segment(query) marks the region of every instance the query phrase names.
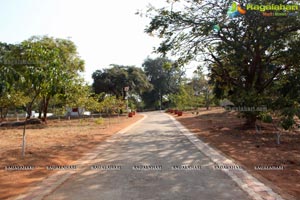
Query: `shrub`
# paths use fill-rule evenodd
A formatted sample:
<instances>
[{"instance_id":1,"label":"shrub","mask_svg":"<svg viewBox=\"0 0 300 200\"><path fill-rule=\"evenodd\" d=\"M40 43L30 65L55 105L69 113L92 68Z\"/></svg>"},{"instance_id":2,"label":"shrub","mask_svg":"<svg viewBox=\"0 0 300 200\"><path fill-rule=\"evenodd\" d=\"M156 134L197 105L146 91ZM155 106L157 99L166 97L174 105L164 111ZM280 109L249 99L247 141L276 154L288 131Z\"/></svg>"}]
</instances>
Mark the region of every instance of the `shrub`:
<instances>
[{"instance_id":1,"label":"shrub","mask_svg":"<svg viewBox=\"0 0 300 200\"><path fill-rule=\"evenodd\" d=\"M99 125L103 125L105 121L103 121L105 120L101 117L97 119L96 118L95 123Z\"/></svg>"}]
</instances>

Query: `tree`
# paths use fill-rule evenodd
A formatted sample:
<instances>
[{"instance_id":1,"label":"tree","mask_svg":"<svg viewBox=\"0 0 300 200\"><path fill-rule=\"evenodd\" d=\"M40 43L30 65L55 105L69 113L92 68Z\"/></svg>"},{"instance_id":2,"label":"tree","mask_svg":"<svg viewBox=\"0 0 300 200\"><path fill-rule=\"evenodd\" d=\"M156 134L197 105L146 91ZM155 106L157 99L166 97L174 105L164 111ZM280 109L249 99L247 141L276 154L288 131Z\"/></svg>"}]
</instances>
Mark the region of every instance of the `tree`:
<instances>
[{"instance_id":1,"label":"tree","mask_svg":"<svg viewBox=\"0 0 300 200\"><path fill-rule=\"evenodd\" d=\"M143 93L142 98L145 103L145 106L149 108L158 107L162 108L163 97L167 95L172 93L176 93L179 89L182 77L184 73L178 65L170 60L166 58L158 58L154 59L148 58L143 62L143 67L148 79L153 86L153 90Z\"/></svg>"},{"instance_id":2,"label":"tree","mask_svg":"<svg viewBox=\"0 0 300 200\"><path fill-rule=\"evenodd\" d=\"M103 107L100 102L99 99L103 99L104 94L101 94L97 95L92 92L92 88L86 84L85 85L82 79L74 79L72 83L66 87L64 93L60 95L60 99L64 102L63 104L70 108L84 108L85 109L98 112L102 111ZM81 117L81 113L80 113L79 109L78 110L78 116Z\"/></svg>"},{"instance_id":3,"label":"tree","mask_svg":"<svg viewBox=\"0 0 300 200\"><path fill-rule=\"evenodd\" d=\"M300 19L297 17L264 17L260 11L249 11L244 15L233 18L227 16L227 11L233 2L227 1L212 0L192 1L187 0L183 1L171 0L169 8L164 8L158 9L151 7L148 12L151 19L150 25L146 28L146 33L159 35L164 40L156 50L164 55L168 53L179 57L178 61L185 64L191 60L200 60L205 61L210 73L211 80L214 84L214 92L217 98L227 98L236 105L243 106L255 107L264 105L270 102L269 93L276 84L281 84L280 81L285 74L291 72L299 67L300 63L299 58L300 54L299 49L300 40L299 36L300 24ZM249 3L256 4L300 4L295 0L274 0L268 1L246 0L242 7ZM257 116L259 115L259 111L243 112L247 120L247 125L253 127ZM214 29L217 25L218 29Z\"/></svg>"},{"instance_id":4,"label":"tree","mask_svg":"<svg viewBox=\"0 0 300 200\"><path fill-rule=\"evenodd\" d=\"M192 96L188 94L188 93L185 86L183 85L181 85L178 92L175 94L170 94L169 96L169 100L170 98L171 102L177 109L182 110L186 109L186 108L189 104L190 101L191 103L191 98Z\"/></svg>"},{"instance_id":5,"label":"tree","mask_svg":"<svg viewBox=\"0 0 300 200\"><path fill-rule=\"evenodd\" d=\"M27 62L25 63L26 69L25 74L26 84L25 88L28 94L32 99L28 105L27 110L28 115L30 118L32 106L36 99L40 98L41 103L40 104L41 108L40 109L43 113L43 120L46 120L47 116L49 101L56 95L64 92L65 87L71 82L70 80L75 79L80 75L77 73L84 70L84 62L79 58L75 44L72 41L64 39L58 39L46 36L40 37L34 36L22 42L22 58Z\"/></svg>"},{"instance_id":6,"label":"tree","mask_svg":"<svg viewBox=\"0 0 300 200\"><path fill-rule=\"evenodd\" d=\"M201 68L195 70L193 75L194 75L192 79L190 84L191 84L196 95L199 96L203 95L204 103L205 106L207 110L208 110L212 100L212 86L209 81L207 76L202 72Z\"/></svg>"},{"instance_id":7,"label":"tree","mask_svg":"<svg viewBox=\"0 0 300 200\"><path fill-rule=\"evenodd\" d=\"M9 108L13 108L21 106L25 106L25 105L29 100L22 91L19 91L19 86L24 81L22 78L22 72L19 67L15 64L17 63L11 61L12 53L13 49L15 49L17 45L13 45L4 43L0 43L0 102L1 120L5 117L7 113Z\"/></svg>"},{"instance_id":8,"label":"tree","mask_svg":"<svg viewBox=\"0 0 300 200\"><path fill-rule=\"evenodd\" d=\"M66 85L73 79L77 77L79 71L83 71L84 67L83 61L78 57L76 47L72 41L63 39L57 39L45 36L40 37L34 36L29 39L24 41L20 44L5 44L1 43L1 58L2 62L1 67L3 70L0 76L4 76L1 82L1 92L9 92L10 87L21 91L25 94L24 95L30 98L26 107L28 118L30 118L33 104L40 99L41 103L41 110L44 114L44 120L46 120L49 101L57 94L61 93Z\"/></svg>"},{"instance_id":9,"label":"tree","mask_svg":"<svg viewBox=\"0 0 300 200\"><path fill-rule=\"evenodd\" d=\"M280 138L283 131L289 131L293 129L296 122L294 117L298 117L300 120L300 106L299 108L300 100L300 95L299 91L300 87L299 81L300 77L300 70L296 69L281 76L281 79L273 83L274 84L272 88L268 93L270 101L267 107L272 108L267 112L265 112L260 115L260 119L265 122L272 123L276 130L277 138L277 144L280 144Z\"/></svg>"},{"instance_id":10,"label":"tree","mask_svg":"<svg viewBox=\"0 0 300 200\"><path fill-rule=\"evenodd\" d=\"M73 79L75 79L79 76L77 71L82 71L85 63L78 57L76 47L73 42L68 40L51 38L46 36L42 37L33 36L29 39L24 41L20 44L10 44L0 43L0 98L1 118L3 109L7 109L11 107L21 106L26 104L27 117L24 123L22 149L22 155L25 156L26 127L27 119L31 117L31 112L33 104L39 99L41 99L41 109L44 114L44 119L46 122L48 106L50 99L57 95L64 93L66 86L69 86Z\"/></svg>"},{"instance_id":11,"label":"tree","mask_svg":"<svg viewBox=\"0 0 300 200\"><path fill-rule=\"evenodd\" d=\"M181 84L178 91L174 93L168 95L168 99L170 100L171 105L179 109L197 109L201 106L205 106L208 111L212 99L211 88L211 87L206 77L202 72L201 70L196 70L192 79L184 79Z\"/></svg>"},{"instance_id":12,"label":"tree","mask_svg":"<svg viewBox=\"0 0 300 200\"><path fill-rule=\"evenodd\" d=\"M92 85L96 94L104 92L111 95L115 95L117 99L123 97L124 99L126 95L123 87L129 87L129 91L131 94L135 94L140 96L143 92L150 90L152 87L142 69L133 66L129 66L111 65L113 67L95 71L92 76L94 80L93 85Z\"/></svg>"}]
</instances>

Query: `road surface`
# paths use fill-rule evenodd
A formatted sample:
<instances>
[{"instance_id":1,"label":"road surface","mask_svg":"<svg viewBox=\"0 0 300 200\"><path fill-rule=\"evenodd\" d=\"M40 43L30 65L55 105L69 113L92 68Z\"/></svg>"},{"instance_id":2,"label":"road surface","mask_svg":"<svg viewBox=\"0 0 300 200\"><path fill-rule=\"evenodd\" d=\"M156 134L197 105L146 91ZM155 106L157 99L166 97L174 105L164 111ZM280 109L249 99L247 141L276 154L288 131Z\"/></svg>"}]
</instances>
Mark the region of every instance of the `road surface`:
<instances>
[{"instance_id":1,"label":"road surface","mask_svg":"<svg viewBox=\"0 0 300 200\"><path fill-rule=\"evenodd\" d=\"M75 199L98 200L203 200L246 200L251 198L244 191L240 189L234 181L222 171L214 168L215 164L190 142L187 137L180 133L168 115L160 112L149 112L144 120L126 132L121 134L117 134L114 138L101 144L99 149L100 153L84 170L74 174L50 194L43 199L48 200Z\"/></svg>"}]
</instances>

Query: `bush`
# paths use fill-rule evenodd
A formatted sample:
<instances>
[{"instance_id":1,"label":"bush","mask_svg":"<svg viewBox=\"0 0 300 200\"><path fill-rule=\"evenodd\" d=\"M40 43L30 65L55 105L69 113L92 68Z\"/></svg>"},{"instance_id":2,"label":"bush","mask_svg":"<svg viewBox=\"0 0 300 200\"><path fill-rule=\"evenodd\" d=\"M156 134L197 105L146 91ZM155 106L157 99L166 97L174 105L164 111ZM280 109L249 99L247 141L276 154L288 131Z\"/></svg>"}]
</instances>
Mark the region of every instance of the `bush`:
<instances>
[{"instance_id":1,"label":"bush","mask_svg":"<svg viewBox=\"0 0 300 200\"><path fill-rule=\"evenodd\" d=\"M267 114L263 114L261 117L261 120L266 123L272 123L273 121L273 119L271 115Z\"/></svg>"},{"instance_id":2,"label":"bush","mask_svg":"<svg viewBox=\"0 0 300 200\"><path fill-rule=\"evenodd\" d=\"M95 123L99 125L103 125L105 121L102 117L101 117L97 119L96 118Z\"/></svg>"},{"instance_id":3,"label":"bush","mask_svg":"<svg viewBox=\"0 0 300 200\"><path fill-rule=\"evenodd\" d=\"M295 123L296 122L292 119L294 118L288 117L286 118L284 118L281 123L281 126L286 130L290 129Z\"/></svg>"}]
</instances>

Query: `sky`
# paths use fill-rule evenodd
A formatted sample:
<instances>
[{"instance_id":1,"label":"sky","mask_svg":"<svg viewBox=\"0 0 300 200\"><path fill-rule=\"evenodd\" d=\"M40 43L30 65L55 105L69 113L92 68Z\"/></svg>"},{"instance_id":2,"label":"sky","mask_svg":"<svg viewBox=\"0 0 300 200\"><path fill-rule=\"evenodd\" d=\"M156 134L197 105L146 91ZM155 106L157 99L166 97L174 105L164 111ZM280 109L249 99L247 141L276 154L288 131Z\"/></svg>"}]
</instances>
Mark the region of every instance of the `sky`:
<instances>
[{"instance_id":1,"label":"sky","mask_svg":"<svg viewBox=\"0 0 300 200\"><path fill-rule=\"evenodd\" d=\"M143 10L145 11L149 2L156 7L161 7L165 5L165 0L127 0L129 1L115 0L104 1L100 0L0 0L0 41L8 43L19 43L29 38L34 35L46 35L58 38L69 38L76 44L79 55L85 62L85 71L82 75L88 83L92 83L91 75L96 70L108 67L112 64L141 66L143 62L148 56L155 59L158 55L153 54L153 48L159 46L159 39L148 35L143 31L150 20L135 14L137 10Z\"/></svg>"}]
</instances>

